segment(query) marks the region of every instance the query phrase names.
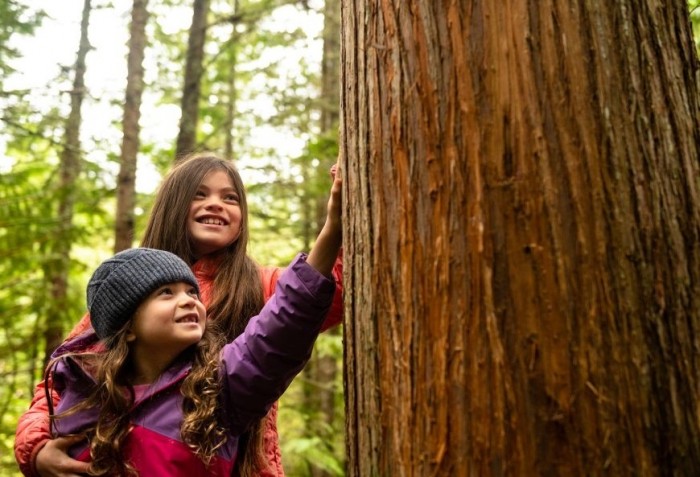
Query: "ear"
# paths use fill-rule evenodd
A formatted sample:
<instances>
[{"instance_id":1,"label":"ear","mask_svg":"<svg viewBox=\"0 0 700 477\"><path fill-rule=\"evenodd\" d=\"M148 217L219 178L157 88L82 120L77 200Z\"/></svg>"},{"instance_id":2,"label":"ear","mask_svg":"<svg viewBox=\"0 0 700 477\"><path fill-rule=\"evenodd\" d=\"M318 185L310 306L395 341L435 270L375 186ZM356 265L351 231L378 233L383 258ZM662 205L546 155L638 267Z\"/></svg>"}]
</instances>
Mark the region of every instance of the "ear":
<instances>
[{"instance_id":1,"label":"ear","mask_svg":"<svg viewBox=\"0 0 700 477\"><path fill-rule=\"evenodd\" d=\"M126 339L127 343L132 342L133 342L136 340L136 336L130 327L127 331L126 335Z\"/></svg>"}]
</instances>

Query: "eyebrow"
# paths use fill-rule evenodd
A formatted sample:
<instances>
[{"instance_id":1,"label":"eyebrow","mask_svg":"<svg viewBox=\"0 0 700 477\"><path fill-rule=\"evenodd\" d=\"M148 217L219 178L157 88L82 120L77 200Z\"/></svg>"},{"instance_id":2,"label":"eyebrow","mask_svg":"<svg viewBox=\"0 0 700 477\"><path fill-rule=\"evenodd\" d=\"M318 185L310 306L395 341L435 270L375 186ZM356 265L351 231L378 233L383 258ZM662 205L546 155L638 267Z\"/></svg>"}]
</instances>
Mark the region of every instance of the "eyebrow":
<instances>
[{"instance_id":1,"label":"eyebrow","mask_svg":"<svg viewBox=\"0 0 700 477\"><path fill-rule=\"evenodd\" d=\"M231 191L237 193L238 193L237 189L233 186L226 186L226 187L219 189L219 190L227 192ZM205 189L209 190L213 188L203 183L198 184L198 189Z\"/></svg>"}]
</instances>

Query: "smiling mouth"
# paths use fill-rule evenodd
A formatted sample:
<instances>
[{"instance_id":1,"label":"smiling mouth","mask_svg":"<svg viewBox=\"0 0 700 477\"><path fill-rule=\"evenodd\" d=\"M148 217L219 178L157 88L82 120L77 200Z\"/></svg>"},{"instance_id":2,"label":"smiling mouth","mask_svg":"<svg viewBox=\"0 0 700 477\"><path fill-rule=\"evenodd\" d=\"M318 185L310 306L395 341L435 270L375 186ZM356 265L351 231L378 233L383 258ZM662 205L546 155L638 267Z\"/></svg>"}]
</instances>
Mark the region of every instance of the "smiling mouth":
<instances>
[{"instance_id":1,"label":"smiling mouth","mask_svg":"<svg viewBox=\"0 0 700 477\"><path fill-rule=\"evenodd\" d=\"M214 218L207 217L195 220L199 223L207 225L211 225L224 226L228 224L223 220L218 218Z\"/></svg>"},{"instance_id":2,"label":"smiling mouth","mask_svg":"<svg viewBox=\"0 0 700 477\"><path fill-rule=\"evenodd\" d=\"M194 314L190 314L180 318L176 319L176 323L199 323L198 315Z\"/></svg>"}]
</instances>

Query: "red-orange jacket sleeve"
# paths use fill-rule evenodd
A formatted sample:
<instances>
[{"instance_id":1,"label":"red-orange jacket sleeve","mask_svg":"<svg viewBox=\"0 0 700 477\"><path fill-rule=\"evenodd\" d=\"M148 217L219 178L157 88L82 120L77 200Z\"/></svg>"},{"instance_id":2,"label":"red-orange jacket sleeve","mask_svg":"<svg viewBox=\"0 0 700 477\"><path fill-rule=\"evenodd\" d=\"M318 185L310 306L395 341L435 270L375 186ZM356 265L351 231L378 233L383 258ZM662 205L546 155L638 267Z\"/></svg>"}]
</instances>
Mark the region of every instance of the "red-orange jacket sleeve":
<instances>
[{"instance_id":1,"label":"red-orange jacket sleeve","mask_svg":"<svg viewBox=\"0 0 700 477\"><path fill-rule=\"evenodd\" d=\"M343 263L342 250L341 248L331 273L336 283L336 289L331 306L321 329L323 331L338 325L342 323L344 310L343 307Z\"/></svg>"},{"instance_id":2,"label":"red-orange jacket sleeve","mask_svg":"<svg viewBox=\"0 0 700 477\"><path fill-rule=\"evenodd\" d=\"M38 476L35 466L36 455L51 437L49 426L48 404L43 379L35 388L33 397L29 408L19 419L16 431L14 447L15 457L22 473L27 476ZM70 339L86 330L90 327L89 315L85 314L65 339ZM52 390L52 400L54 407L59 400L59 396Z\"/></svg>"}]
</instances>

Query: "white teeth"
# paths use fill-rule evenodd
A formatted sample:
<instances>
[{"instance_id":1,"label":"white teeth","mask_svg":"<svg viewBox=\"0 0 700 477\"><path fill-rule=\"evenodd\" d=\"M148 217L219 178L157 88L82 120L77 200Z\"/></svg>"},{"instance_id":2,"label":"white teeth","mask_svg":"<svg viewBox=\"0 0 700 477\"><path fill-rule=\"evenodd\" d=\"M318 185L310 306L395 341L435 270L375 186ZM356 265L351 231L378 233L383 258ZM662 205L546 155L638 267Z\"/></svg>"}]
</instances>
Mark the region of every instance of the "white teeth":
<instances>
[{"instance_id":1,"label":"white teeth","mask_svg":"<svg viewBox=\"0 0 700 477\"><path fill-rule=\"evenodd\" d=\"M223 220L216 218L203 218L201 222L205 224L212 225L216 225L223 226L224 224Z\"/></svg>"}]
</instances>

